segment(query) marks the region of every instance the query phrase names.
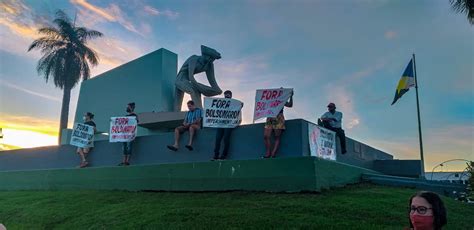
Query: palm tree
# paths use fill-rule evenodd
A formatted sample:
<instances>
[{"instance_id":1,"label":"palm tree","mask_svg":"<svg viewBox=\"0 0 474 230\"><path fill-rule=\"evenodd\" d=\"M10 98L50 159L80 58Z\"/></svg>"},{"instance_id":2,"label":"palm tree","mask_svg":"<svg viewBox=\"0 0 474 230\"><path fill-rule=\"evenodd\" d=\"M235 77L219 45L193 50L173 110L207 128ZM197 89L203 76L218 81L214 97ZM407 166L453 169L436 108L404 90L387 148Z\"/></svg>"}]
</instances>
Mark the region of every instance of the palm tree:
<instances>
[{"instance_id":1,"label":"palm tree","mask_svg":"<svg viewBox=\"0 0 474 230\"><path fill-rule=\"evenodd\" d=\"M466 14L468 20L471 25L474 25L474 0L450 0L451 5L452 7L457 13Z\"/></svg>"},{"instance_id":2,"label":"palm tree","mask_svg":"<svg viewBox=\"0 0 474 230\"><path fill-rule=\"evenodd\" d=\"M87 41L92 38L101 37L103 33L82 27L77 27L63 11L57 10L53 27L45 27L38 30L39 34L44 35L43 37L37 39L29 46L28 51L35 49L39 49L43 55L39 60L37 66L37 71L39 75L43 75L47 83L51 77L55 86L63 90L62 106L61 111L59 135L58 143L60 143L62 134L62 130L67 128L69 111L70 96L72 88L79 82L81 78L86 81L90 76L89 62L93 67L98 64L98 54L90 48L86 46Z\"/></svg>"}]
</instances>

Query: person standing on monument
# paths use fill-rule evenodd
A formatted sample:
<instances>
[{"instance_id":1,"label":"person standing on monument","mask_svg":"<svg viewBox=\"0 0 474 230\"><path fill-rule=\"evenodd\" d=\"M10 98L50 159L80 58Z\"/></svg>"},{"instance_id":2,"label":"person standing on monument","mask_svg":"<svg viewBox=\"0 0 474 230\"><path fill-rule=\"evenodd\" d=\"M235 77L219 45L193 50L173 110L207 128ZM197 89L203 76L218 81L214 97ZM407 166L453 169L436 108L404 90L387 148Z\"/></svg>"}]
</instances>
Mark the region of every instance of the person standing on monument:
<instances>
[{"instance_id":1,"label":"person standing on monument","mask_svg":"<svg viewBox=\"0 0 474 230\"><path fill-rule=\"evenodd\" d=\"M92 139L88 144L87 146L80 148L82 147L78 147L76 152L78 153L81 159L81 162L79 166L81 168L87 167L89 164L88 160L87 162L87 157L91 150L93 149L94 145L94 140ZM94 116L95 115L90 112L87 112L83 117L84 123L82 123L93 127L94 129L94 134L96 131L96 125L94 121L92 120Z\"/></svg>"},{"instance_id":2,"label":"person standing on monument","mask_svg":"<svg viewBox=\"0 0 474 230\"><path fill-rule=\"evenodd\" d=\"M290 97L289 101L285 102L285 104L277 116L278 117L272 118L268 117L265 124L264 129L264 141L266 149L265 156L264 154L263 158L275 158L280 144L281 135L285 129L284 107L292 108L293 104L293 90ZM274 144L272 150L272 142L271 137L274 132Z\"/></svg>"},{"instance_id":3,"label":"person standing on monument","mask_svg":"<svg viewBox=\"0 0 474 230\"><path fill-rule=\"evenodd\" d=\"M214 152L214 156L212 160L220 160L218 159L224 160L227 158L230 145L230 139L232 132L235 128L217 128L216 133L216 138ZM232 98L232 93L229 89L224 92L224 97L229 99ZM220 149L222 138L224 141L224 147L221 157L220 154ZM242 106L243 108L243 104L242 102Z\"/></svg>"},{"instance_id":4,"label":"person standing on monument","mask_svg":"<svg viewBox=\"0 0 474 230\"><path fill-rule=\"evenodd\" d=\"M121 163L117 166L126 166L130 165L129 161L132 153L132 149L134 140L133 141L127 142L123 142L122 150L123 152L123 159ZM138 122L137 114L134 113L135 105L134 101L130 103L128 103L126 110L127 114L125 115L128 117L135 117L137 120L137 124Z\"/></svg>"},{"instance_id":5,"label":"person standing on monument","mask_svg":"<svg viewBox=\"0 0 474 230\"><path fill-rule=\"evenodd\" d=\"M184 146L190 151L194 150L193 149L192 144L193 144L193 140L196 133L201 127L202 115L202 109L197 107L196 108L195 102L191 100L187 102L187 106L189 110L185 115L185 118L183 122L182 126L177 127L175 130L175 143L172 145L168 145L167 148L173 151L177 151L179 148L179 143L180 135L186 131L189 131L190 135L188 144Z\"/></svg>"},{"instance_id":6,"label":"person standing on monument","mask_svg":"<svg viewBox=\"0 0 474 230\"><path fill-rule=\"evenodd\" d=\"M342 128L342 120L343 116L342 112L336 111L336 105L333 103L329 103L327 107L328 107L328 112L325 112L321 117L318 122L318 125L320 125L330 130L334 131L339 138L340 139L341 149L341 153L344 154L347 152L346 149L346 142L345 133L343 129Z\"/></svg>"}]
</instances>

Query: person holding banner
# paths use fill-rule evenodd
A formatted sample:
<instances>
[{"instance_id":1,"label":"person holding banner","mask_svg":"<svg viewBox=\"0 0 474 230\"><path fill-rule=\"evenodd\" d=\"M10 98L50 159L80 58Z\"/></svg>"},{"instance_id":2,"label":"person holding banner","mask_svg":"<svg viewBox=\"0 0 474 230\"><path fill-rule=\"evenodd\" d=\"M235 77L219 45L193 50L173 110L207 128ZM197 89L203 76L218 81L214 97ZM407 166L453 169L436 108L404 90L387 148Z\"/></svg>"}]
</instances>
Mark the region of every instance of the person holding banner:
<instances>
[{"instance_id":1,"label":"person holding banner","mask_svg":"<svg viewBox=\"0 0 474 230\"><path fill-rule=\"evenodd\" d=\"M342 112L336 111L336 105L333 103L329 103L327 107L328 107L328 112L324 113L321 117L318 122L318 125L322 125L323 127L333 131L337 133L335 134L339 137L341 146L341 153L344 154L347 152L346 147L345 133L343 129L342 128L342 119L343 115Z\"/></svg>"},{"instance_id":2,"label":"person holding banner","mask_svg":"<svg viewBox=\"0 0 474 230\"><path fill-rule=\"evenodd\" d=\"M214 152L214 156L212 160L216 160L220 159L223 160L227 158L230 145L230 139L232 132L235 128L217 128ZM224 97L228 99L232 99L232 93L229 89L224 92ZM224 141L224 148L221 156L219 156L220 154L220 150L222 138ZM243 103L241 103L241 108L243 107Z\"/></svg>"},{"instance_id":3,"label":"person holding banner","mask_svg":"<svg viewBox=\"0 0 474 230\"><path fill-rule=\"evenodd\" d=\"M275 158L280 144L280 139L282 134L285 129L285 120L283 112L284 112L284 107L289 107L290 109L293 105L293 90L292 90L288 101L286 101L284 105L276 117L267 117L267 119L264 128L264 141L266 149L266 152L263 158ZM272 150L271 140L272 134L274 132L274 145Z\"/></svg>"},{"instance_id":4,"label":"person holding banner","mask_svg":"<svg viewBox=\"0 0 474 230\"><path fill-rule=\"evenodd\" d=\"M90 163L86 160L88 155L94 146L94 140L91 140L86 147L78 147L77 150L77 155L78 153L81 159L81 162L79 166L81 168L87 167L89 164ZM94 116L95 115L90 112L85 113L83 119L84 120L84 124L94 127L94 134L96 131L96 125L94 121L92 120Z\"/></svg>"},{"instance_id":5,"label":"person holding banner","mask_svg":"<svg viewBox=\"0 0 474 230\"><path fill-rule=\"evenodd\" d=\"M186 112L184 121L182 126L177 127L175 130L175 143L172 145L167 145L167 148L173 151L177 151L179 148L179 143L180 135L186 131L189 131L190 135L188 144L184 146L190 151L194 150L192 146L195 133L201 128L202 114L202 110L195 105L194 101L191 100L187 102L187 106L189 110L190 111Z\"/></svg>"},{"instance_id":6,"label":"person holding banner","mask_svg":"<svg viewBox=\"0 0 474 230\"><path fill-rule=\"evenodd\" d=\"M131 164L129 163L132 152L132 148L134 140L127 142L122 142L123 160L118 166L127 166ZM126 116L129 117L135 117L137 120L137 124L138 122L137 114L134 113L135 105L135 103L134 102L127 104L126 112L127 112Z\"/></svg>"}]
</instances>

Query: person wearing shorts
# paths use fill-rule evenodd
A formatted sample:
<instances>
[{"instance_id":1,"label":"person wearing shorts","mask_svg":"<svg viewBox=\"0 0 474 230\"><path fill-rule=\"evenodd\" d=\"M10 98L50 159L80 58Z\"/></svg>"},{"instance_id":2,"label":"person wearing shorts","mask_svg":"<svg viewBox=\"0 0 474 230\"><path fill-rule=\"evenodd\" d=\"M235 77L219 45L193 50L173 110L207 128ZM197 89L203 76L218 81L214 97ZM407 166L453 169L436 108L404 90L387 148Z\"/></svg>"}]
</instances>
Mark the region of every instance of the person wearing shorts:
<instances>
[{"instance_id":1,"label":"person wearing shorts","mask_svg":"<svg viewBox=\"0 0 474 230\"><path fill-rule=\"evenodd\" d=\"M267 118L264 128L264 142L266 150L265 154L263 158L275 158L280 144L280 139L282 134L285 129L285 120L283 112L283 107L277 116L278 117L272 118ZM292 92L289 100L285 103L284 107L289 107L290 109L293 105L293 92ZM274 134L274 143L272 149L272 134Z\"/></svg>"},{"instance_id":2,"label":"person wearing shorts","mask_svg":"<svg viewBox=\"0 0 474 230\"><path fill-rule=\"evenodd\" d=\"M202 114L202 109L195 106L195 103L191 100L187 102L187 106L189 110L190 111L186 112L185 118L182 126L177 127L175 130L175 143L172 145L167 145L167 148L173 151L177 151L179 148L179 143L180 135L187 131L190 133L189 140L188 144L184 146L190 151L194 150L193 149L192 144L193 144L193 140L196 133L201 128Z\"/></svg>"}]
</instances>

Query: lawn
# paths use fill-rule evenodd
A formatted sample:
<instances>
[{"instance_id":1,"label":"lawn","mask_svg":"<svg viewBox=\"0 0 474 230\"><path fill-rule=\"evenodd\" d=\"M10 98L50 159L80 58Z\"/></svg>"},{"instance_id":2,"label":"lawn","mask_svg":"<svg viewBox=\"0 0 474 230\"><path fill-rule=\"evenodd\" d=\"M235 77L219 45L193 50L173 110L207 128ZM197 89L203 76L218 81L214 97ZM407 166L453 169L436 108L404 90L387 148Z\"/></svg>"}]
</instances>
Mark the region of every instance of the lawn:
<instances>
[{"instance_id":1,"label":"lawn","mask_svg":"<svg viewBox=\"0 0 474 230\"><path fill-rule=\"evenodd\" d=\"M386 187L363 184L334 189L315 194L286 194L241 192L183 193L152 192L100 191L0 191L0 221L9 229L154 229L318 229L401 229L407 226L407 216L406 211L408 199L416 191L411 189ZM448 213L448 226L444 229L474 229L474 206L443 197Z\"/></svg>"}]
</instances>

